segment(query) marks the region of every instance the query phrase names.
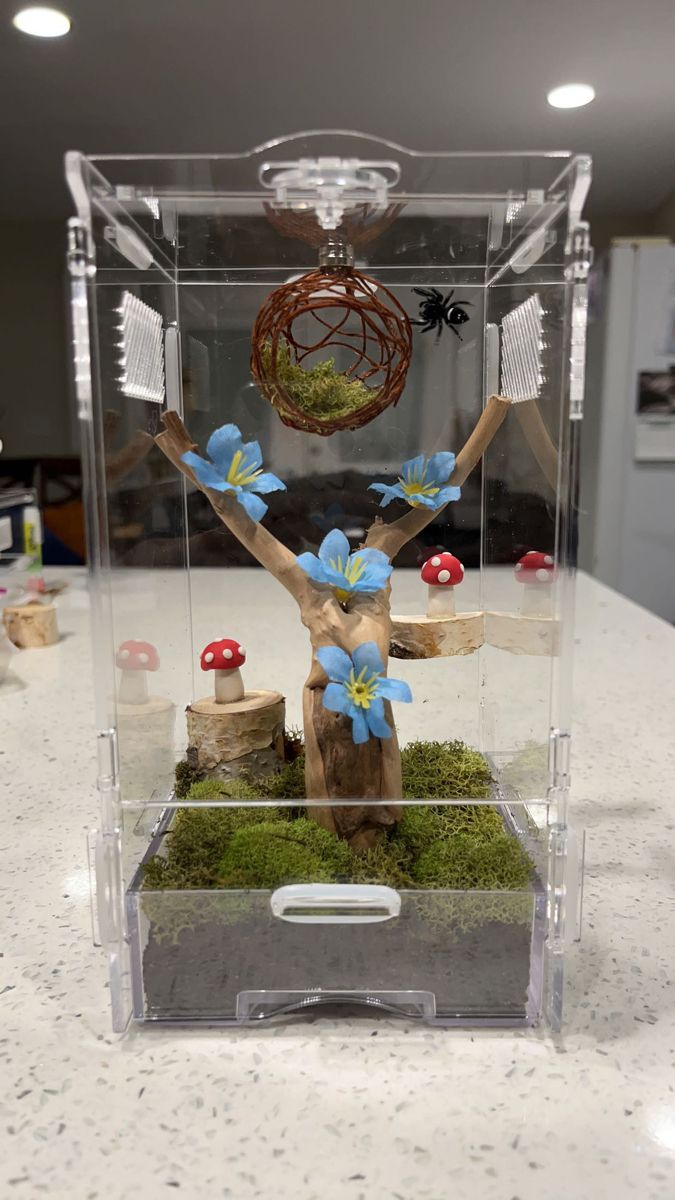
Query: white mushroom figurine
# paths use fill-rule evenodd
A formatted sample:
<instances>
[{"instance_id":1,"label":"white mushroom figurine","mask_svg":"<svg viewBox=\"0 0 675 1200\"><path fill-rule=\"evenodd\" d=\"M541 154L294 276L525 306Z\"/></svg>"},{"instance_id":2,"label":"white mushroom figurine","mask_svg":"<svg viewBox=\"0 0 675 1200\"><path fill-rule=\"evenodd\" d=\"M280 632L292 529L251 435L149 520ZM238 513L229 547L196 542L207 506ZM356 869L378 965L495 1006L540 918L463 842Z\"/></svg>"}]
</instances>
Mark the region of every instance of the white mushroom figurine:
<instances>
[{"instance_id":1,"label":"white mushroom figurine","mask_svg":"<svg viewBox=\"0 0 675 1200\"><path fill-rule=\"evenodd\" d=\"M122 670L117 697L121 703L136 705L144 704L148 701L147 672L155 672L160 666L158 651L151 643L133 638L120 644L116 657L116 666Z\"/></svg>"},{"instance_id":2,"label":"white mushroom figurine","mask_svg":"<svg viewBox=\"0 0 675 1200\"><path fill-rule=\"evenodd\" d=\"M222 638L208 644L201 653L201 667L203 671L213 670L215 674L215 700L219 703L230 703L244 699L244 686L239 668L246 662L246 654L240 643L233 639Z\"/></svg>"},{"instance_id":3,"label":"white mushroom figurine","mask_svg":"<svg viewBox=\"0 0 675 1200\"><path fill-rule=\"evenodd\" d=\"M524 585L524 590L520 614L528 616L550 616L552 608L552 587L556 574L555 562L551 555L535 551L528 551L515 565L514 572L516 581Z\"/></svg>"},{"instance_id":4,"label":"white mushroom figurine","mask_svg":"<svg viewBox=\"0 0 675 1200\"><path fill-rule=\"evenodd\" d=\"M455 605L454 588L464 581L464 566L454 555L446 551L432 555L423 565L420 578L428 585L427 617L434 618L455 615Z\"/></svg>"}]
</instances>

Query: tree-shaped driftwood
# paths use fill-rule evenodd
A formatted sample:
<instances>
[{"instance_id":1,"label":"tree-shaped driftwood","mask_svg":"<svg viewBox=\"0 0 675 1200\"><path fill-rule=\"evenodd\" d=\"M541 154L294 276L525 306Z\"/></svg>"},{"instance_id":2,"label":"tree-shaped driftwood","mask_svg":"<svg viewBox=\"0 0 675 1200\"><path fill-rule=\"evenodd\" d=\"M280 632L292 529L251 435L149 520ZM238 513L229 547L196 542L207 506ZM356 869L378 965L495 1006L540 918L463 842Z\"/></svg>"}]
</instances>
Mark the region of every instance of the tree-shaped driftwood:
<instances>
[{"instance_id":1,"label":"tree-shaped driftwood","mask_svg":"<svg viewBox=\"0 0 675 1200\"><path fill-rule=\"evenodd\" d=\"M390 586L374 594L358 593L343 606L328 586L314 583L297 563L295 555L262 525L252 520L232 494L217 492L201 485L181 456L196 448L178 414L169 411L163 418L166 429L155 439L159 447L181 473L205 494L218 517L248 551L295 598L301 620L308 630L312 649L312 660L303 695L307 813L320 823L348 840L356 849L374 845L383 828L394 824L401 815L401 760L390 704L385 704L386 718L393 732L390 739L371 738L366 744L354 745L349 719L322 706L327 678L315 655L321 646L338 646L350 655L361 643L375 641L386 669L391 633ZM492 395L465 445L458 455L449 483L460 486L482 457L508 412L510 400ZM384 552L390 561L443 510L413 508L389 524L378 517L368 530L364 544Z\"/></svg>"}]
</instances>

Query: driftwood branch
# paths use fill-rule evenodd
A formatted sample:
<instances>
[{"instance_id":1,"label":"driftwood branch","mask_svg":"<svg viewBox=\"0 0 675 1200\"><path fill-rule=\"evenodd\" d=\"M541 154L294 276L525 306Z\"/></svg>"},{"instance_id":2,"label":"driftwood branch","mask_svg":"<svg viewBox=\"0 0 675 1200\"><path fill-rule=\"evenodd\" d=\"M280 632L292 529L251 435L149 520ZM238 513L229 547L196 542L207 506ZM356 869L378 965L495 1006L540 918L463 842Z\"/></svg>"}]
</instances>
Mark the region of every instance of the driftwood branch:
<instances>
[{"instance_id":1,"label":"driftwood branch","mask_svg":"<svg viewBox=\"0 0 675 1200\"><path fill-rule=\"evenodd\" d=\"M493 395L489 399L475 427L464 446L457 456L455 467L448 482L460 487L482 457L502 424L511 406L509 399ZM378 518L369 529L365 541L365 545L381 550L392 560L404 546L438 516L443 507L433 510L421 507L414 508L389 525Z\"/></svg>"},{"instance_id":2,"label":"driftwood branch","mask_svg":"<svg viewBox=\"0 0 675 1200\"><path fill-rule=\"evenodd\" d=\"M315 588L306 573L297 565L296 556L262 525L252 520L232 494L215 492L200 484L191 468L181 460L183 454L197 449L180 417L173 411L164 414L162 418L166 430L155 438L156 443L173 465L205 495L220 520L261 565L292 595L302 610L310 604Z\"/></svg>"},{"instance_id":3,"label":"driftwood branch","mask_svg":"<svg viewBox=\"0 0 675 1200\"><path fill-rule=\"evenodd\" d=\"M547 482L555 494L557 490L558 478L558 452L551 438L536 400L536 399L518 403L513 406L518 420L532 452Z\"/></svg>"},{"instance_id":4,"label":"driftwood branch","mask_svg":"<svg viewBox=\"0 0 675 1200\"><path fill-rule=\"evenodd\" d=\"M105 467L106 481L109 487L114 486L129 474L147 455L153 444L153 437L144 431L138 430L126 445L117 451L113 452L106 456Z\"/></svg>"}]
</instances>

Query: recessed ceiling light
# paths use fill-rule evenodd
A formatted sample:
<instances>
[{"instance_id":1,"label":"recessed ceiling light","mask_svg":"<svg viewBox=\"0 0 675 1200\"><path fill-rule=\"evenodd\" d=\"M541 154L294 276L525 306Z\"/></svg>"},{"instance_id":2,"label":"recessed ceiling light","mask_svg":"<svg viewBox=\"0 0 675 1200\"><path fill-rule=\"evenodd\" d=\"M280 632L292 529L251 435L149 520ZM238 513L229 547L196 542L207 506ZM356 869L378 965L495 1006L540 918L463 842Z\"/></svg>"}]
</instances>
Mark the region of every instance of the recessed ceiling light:
<instances>
[{"instance_id":1,"label":"recessed ceiling light","mask_svg":"<svg viewBox=\"0 0 675 1200\"><path fill-rule=\"evenodd\" d=\"M68 33L71 27L70 18L65 14L55 9L47 7L29 7L19 11L13 18L13 25L22 32L34 36L44 38L56 38L61 37Z\"/></svg>"},{"instance_id":2,"label":"recessed ceiling light","mask_svg":"<svg viewBox=\"0 0 675 1200\"><path fill-rule=\"evenodd\" d=\"M552 107L565 109L581 107L590 103L595 97L595 90L591 85L580 83L571 83L556 87L547 93L547 101Z\"/></svg>"}]
</instances>

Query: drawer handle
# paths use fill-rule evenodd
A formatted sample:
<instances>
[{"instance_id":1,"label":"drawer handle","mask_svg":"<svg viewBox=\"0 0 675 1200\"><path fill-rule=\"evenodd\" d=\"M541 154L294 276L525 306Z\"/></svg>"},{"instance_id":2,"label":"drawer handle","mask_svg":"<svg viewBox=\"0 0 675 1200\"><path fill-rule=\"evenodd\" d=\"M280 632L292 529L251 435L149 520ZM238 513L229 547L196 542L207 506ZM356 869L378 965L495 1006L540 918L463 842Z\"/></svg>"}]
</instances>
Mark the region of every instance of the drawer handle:
<instances>
[{"instance_id":1,"label":"drawer handle","mask_svg":"<svg viewBox=\"0 0 675 1200\"><path fill-rule=\"evenodd\" d=\"M387 921L400 915L401 898L395 890L386 886L343 884L297 884L280 887L272 894L270 902L273 915L287 922L321 924L361 924Z\"/></svg>"}]
</instances>

